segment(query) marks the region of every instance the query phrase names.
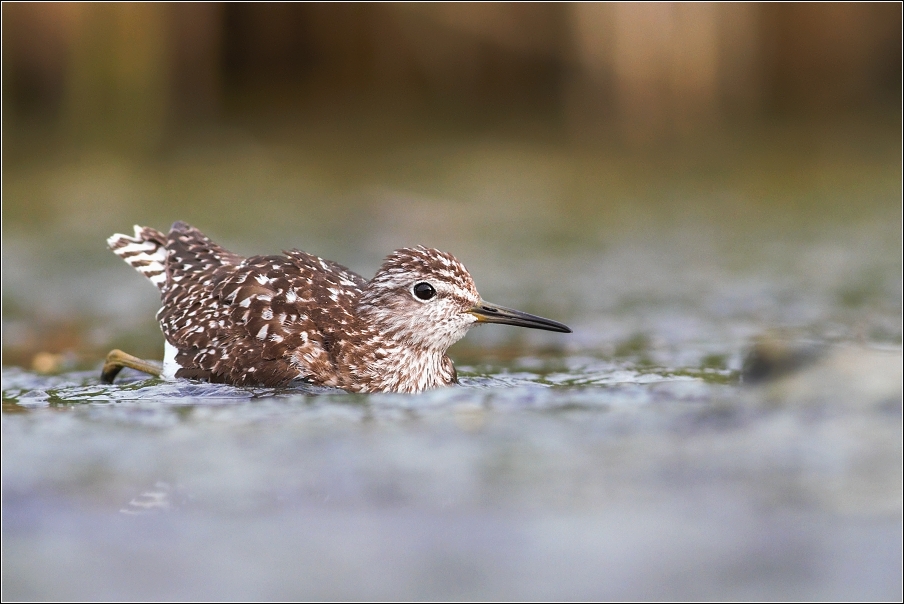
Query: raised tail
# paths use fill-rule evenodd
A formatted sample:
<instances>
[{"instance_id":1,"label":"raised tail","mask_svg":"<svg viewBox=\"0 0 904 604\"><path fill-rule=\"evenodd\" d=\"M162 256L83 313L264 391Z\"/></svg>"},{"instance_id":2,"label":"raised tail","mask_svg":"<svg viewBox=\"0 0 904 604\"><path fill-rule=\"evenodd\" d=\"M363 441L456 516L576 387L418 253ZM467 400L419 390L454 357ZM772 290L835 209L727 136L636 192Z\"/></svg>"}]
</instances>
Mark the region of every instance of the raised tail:
<instances>
[{"instance_id":1,"label":"raised tail","mask_svg":"<svg viewBox=\"0 0 904 604\"><path fill-rule=\"evenodd\" d=\"M131 266L150 280L159 290L163 291L167 281L166 268L167 248L166 250L167 239L162 233L152 228L134 225L134 237L123 234L115 234L106 240L111 250Z\"/></svg>"}]
</instances>

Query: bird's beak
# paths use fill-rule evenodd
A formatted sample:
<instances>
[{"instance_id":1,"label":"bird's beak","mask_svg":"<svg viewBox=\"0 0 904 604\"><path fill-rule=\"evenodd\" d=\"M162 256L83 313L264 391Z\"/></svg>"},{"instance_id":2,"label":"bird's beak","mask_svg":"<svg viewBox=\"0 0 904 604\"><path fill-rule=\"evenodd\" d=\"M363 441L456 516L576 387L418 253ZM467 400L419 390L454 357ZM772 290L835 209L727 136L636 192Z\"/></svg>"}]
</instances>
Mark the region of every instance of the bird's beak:
<instances>
[{"instance_id":1,"label":"bird's beak","mask_svg":"<svg viewBox=\"0 0 904 604\"><path fill-rule=\"evenodd\" d=\"M565 333L572 333L571 329L561 323L527 313L481 301L478 305L471 307L467 312L474 315L479 323L498 323Z\"/></svg>"}]
</instances>

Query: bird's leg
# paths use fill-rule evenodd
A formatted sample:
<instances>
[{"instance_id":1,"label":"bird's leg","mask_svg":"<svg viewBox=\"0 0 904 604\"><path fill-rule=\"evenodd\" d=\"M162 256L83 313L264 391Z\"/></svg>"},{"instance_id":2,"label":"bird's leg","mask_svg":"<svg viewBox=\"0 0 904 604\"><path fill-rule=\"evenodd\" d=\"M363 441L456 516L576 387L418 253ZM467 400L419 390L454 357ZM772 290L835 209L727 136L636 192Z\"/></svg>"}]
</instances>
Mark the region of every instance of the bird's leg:
<instances>
[{"instance_id":1,"label":"bird's leg","mask_svg":"<svg viewBox=\"0 0 904 604\"><path fill-rule=\"evenodd\" d=\"M158 362L154 361L143 360L128 354L118 349L113 349L107 356L101 374L101 380L103 383L112 384L115 378L124 367L128 367L148 374L155 377L160 377L162 372L162 364Z\"/></svg>"}]
</instances>

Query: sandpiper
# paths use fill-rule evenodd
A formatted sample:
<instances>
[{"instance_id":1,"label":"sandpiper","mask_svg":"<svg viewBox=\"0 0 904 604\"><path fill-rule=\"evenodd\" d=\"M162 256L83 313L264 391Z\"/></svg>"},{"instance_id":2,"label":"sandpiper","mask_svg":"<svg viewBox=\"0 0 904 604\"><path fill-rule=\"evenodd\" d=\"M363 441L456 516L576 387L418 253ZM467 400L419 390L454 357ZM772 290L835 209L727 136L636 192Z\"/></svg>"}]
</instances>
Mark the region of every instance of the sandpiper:
<instances>
[{"instance_id":1,"label":"sandpiper","mask_svg":"<svg viewBox=\"0 0 904 604\"><path fill-rule=\"evenodd\" d=\"M477 323L499 323L566 333L572 331L562 323L482 301L467 269L453 255L422 246L392 251L370 282L341 265L295 249L277 255L242 257L220 247L194 227L177 221L167 236L153 228L134 226L134 236L115 234L107 240L109 248L158 287L163 304L157 315L166 342L163 365L114 350L108 356L100 377L109 384L124 366L167 379L186 378L237 385L279 387L298 381L358 392L417 392L457 383L457 372L445 351Z\"/></svg>"}]
</instances>

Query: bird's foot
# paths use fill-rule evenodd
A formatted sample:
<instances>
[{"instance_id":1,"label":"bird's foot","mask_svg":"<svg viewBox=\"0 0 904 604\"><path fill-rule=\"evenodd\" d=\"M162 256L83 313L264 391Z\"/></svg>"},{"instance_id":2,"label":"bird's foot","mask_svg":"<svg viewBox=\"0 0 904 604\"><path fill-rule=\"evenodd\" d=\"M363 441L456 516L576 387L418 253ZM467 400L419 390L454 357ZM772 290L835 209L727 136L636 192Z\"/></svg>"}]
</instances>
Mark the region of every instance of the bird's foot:
<instances>
[{"instance_id":1,"label":"bird's foot","mask_svg":"<svg viewBox=\"0 0 904 604\"><path fill-rule=\"evenodd\" d=\"M101 373L101 380L103 383L112 384L115 378L124 367L128 367L148 374L154 377L160 377L162 373L162 364L158 362L154 361L143 360L128 354L118 349L114 349L108 353L103 367Z\"/></svg>"}]
</instances>

